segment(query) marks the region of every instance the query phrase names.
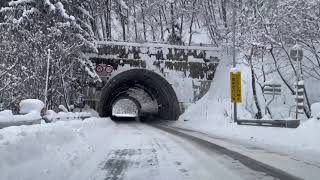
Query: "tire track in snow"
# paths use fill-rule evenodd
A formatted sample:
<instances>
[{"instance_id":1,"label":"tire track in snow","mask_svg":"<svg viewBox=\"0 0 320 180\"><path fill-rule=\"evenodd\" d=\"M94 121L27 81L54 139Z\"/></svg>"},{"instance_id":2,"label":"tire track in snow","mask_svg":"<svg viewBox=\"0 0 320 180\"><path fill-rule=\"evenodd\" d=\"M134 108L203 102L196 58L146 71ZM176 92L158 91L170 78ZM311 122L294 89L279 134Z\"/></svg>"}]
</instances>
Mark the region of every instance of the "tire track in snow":
<instances>
[{"instance_id":1,"label":"tire track in snow","mask_svg":"<svg viewBox=\"0 0 320 180\"><path fill-rule=\"evenodd\" d=\"M220 154L225 155L237 161L238 161L249 168L255 171L262 172L269 176L273 177L277 179L286 180L301 180L301 179L288 173L281 170L268 165L251 158L234 151L228 149L213 143L185 133L169 127L165 125L156 124L152 124L150 125L154 127L164 131L182 138L195 143L206 148L210 149L210 150Z\"/></svg>"}]
</instances>

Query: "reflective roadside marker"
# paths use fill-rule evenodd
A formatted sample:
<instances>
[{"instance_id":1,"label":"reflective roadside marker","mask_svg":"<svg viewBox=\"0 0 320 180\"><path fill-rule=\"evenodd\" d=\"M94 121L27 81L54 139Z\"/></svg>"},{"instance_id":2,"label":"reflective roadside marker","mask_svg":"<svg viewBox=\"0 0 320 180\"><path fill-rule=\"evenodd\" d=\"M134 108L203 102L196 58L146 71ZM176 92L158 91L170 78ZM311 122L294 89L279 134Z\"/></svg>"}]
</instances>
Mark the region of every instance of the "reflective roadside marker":
<instances>
[{"instance_id":1,"label":"reflective roadside marker","mask_svg":"<svg viewBox=\"0 0 320 180\"><path fill-rule=\"evenodd\" d=\"M301 80L297 83L299 84L295 84L297 93L296 96L295 100L296 102L297 109L297 113L303 114L304 112L304 82L305 81Z\"/></svg>"},{"instance_id":2,"label":"reflective roadside marker","mask_svg":"<svg viewBox=\"0 0 320 180\"><path fill-rule=\"evenodd\" d=\"M241 72L230 72L230 86L231 102L234 103L240 103L242 102L242 98L241 81Z\"/></svg>"}]
</instances>

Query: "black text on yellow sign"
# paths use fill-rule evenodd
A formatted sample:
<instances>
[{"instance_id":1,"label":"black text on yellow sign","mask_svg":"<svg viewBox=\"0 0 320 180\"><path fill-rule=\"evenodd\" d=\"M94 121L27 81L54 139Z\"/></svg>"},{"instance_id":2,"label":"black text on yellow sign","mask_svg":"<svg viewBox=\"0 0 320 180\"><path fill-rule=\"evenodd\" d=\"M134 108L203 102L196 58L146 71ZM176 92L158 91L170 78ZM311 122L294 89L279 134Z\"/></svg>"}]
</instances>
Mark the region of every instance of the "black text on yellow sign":
<instances>
[{"instance_id":1,"label":"black text on yellow sign","mask_svg":"<svg viewBox=\"0 0 320 180\"><path fill-rule=\"evenodd\" d=\"M241 72L230 72L230 85L231 101L233 103L240 103L242 102L242 98L241 83Z\"/></svg>"}]
</instances>

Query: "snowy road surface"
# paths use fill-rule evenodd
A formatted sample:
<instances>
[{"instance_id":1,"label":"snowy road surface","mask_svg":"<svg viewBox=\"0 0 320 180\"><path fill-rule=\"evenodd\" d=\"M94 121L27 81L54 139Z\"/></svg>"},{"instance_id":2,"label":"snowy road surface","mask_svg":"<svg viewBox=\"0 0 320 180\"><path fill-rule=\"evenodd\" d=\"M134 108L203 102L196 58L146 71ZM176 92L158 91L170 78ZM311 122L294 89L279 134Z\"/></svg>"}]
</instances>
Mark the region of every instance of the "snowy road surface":
<instances>
[{"instance_id":1,"label":"snowy road surface","mask_svg":"<svg viewBox=\"0 0 320 180\"><path fill-rule=\"evenodd\" d=\"M79 180L95 179L118 180L124 179L137 180L159 180L192 179L196 180L215 179L230 179L234 180L239 179L274 179L260 172L254 172L240 163L226 156L220 154L216 154L200 147L197 147L191 143L171 134L144 124L132 122L116 123L116 129L112 137L112 141L108 143L108 147L98 153L93 154L92 160L83 165L70 179Z\"/></svg>"},{"instance_id":2,"label":"snowy road surface","mask_svg":"<svg viewBox=\"0 0 320 180\"><path fill-rule=\"evenodd\" d=\"M55 123L30 126L12 127L0 130L0 169L1 179L8 180L54 180L58 179L71 180L186 180L215 180L231 179L234 180L276 179L263 171L256 171L249 165L240 160L235 160L232 156L217 152L198 143L148 125L136 122L121 122L115 123L107 119L96 119L92 119L83 121L59 122ZM280 179L293 179L289 177Z\"/></svg>"}]
</instances>

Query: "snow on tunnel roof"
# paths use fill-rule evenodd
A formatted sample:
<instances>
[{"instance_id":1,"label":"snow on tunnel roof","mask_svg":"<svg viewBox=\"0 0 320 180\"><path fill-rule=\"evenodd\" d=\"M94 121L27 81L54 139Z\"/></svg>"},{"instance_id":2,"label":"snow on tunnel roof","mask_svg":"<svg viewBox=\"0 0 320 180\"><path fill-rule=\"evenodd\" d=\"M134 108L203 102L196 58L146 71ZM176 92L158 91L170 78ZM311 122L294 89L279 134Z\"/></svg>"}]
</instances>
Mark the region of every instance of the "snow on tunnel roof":
<instances>
[{"instance_id":1,"label":"snow on tunnel roof","mask_svg":"<svg viewBox=\"0 0 320 180\"><path fill-rule=\"evenodd\" d=\"M110 45L127 46L144 47L152 47L157 48L155 47L162 48L167 48L184 49L199 50L216 51L220 51L220 48L212 46L213 47L207 46L185 46L173 45L157 43L138 43L124 42L106 41L96 41L96 44L99 45Z\"/></svg>"}]
</instances>

